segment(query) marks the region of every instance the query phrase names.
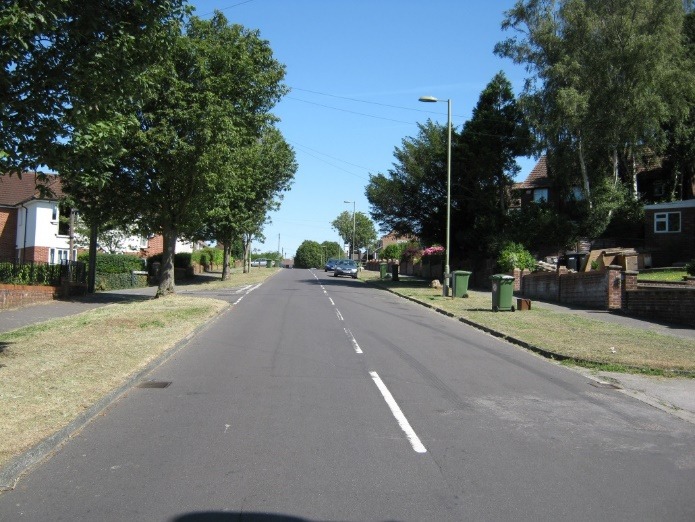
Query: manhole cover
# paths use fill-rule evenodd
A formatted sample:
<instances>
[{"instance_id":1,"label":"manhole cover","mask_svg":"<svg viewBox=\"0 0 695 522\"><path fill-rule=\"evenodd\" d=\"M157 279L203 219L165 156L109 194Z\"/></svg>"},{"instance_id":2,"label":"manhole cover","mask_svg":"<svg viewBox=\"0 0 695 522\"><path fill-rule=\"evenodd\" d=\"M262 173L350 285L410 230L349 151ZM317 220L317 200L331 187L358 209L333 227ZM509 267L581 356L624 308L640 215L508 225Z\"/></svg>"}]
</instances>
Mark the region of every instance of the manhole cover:
<instances>
[{"instance_id":1,"label":"manhole cover","mask_svg":"<svg viewBox=\"0 0 695 522\"><path fill-rule=\"evenodd\" d=\"M614 389L618 390L622 388L621 387L617 385L611 383L598 381L588 383L591 385L598 388Z\"/></svg>"},{"instance_id":2,"label":"manhole cover","mask_svg":"<svg viewBox=\"0 0 695 522\"><path fill-rule=\"evenodd\" d=\"M140 383L137 387L140 388L164 388L168 387L171 383L172 382L162 381L145 381Z\"/></svg>"}]
</instances>

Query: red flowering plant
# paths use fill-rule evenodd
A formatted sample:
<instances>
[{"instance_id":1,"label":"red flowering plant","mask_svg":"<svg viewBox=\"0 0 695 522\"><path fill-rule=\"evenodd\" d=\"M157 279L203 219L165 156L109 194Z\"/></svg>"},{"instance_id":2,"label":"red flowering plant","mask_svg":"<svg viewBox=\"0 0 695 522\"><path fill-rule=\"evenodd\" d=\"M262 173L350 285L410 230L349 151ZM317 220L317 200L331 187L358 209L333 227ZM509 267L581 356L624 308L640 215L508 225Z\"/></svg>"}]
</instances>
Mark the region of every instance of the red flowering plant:
<instances>
[{"instance_id":1,"label":"red flowering plant","mask_svg":"<svg viewBox=\"0 0 695 522\"><path fill-rule=\"evenodd\" d=\"M428 256L443 255L445 252L445 248L440 245L434 245L432 246L424 249L422 253L423 257Z\"/></svg>"}]
</instances>

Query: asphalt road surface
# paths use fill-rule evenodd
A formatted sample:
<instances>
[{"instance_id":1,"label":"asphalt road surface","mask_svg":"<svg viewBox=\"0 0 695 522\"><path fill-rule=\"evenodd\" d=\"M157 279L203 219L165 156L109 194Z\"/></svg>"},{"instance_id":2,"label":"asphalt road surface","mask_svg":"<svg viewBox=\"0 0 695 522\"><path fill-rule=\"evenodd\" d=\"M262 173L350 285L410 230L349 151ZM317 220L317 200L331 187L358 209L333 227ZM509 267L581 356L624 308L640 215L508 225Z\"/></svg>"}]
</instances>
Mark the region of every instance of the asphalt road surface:
<instances>
[{"instance_id":1,"label":"asphalt road surface","mask_svg":"<svg viewBox=\"0 0 695 522\"><path fill-rule=\"evenodd\" d=\"M321 271L283 270L253 290L146 378L168 387L134 387L62 447L20 480L15 490L0 494L0 520L292 521L304 520L387 521L538 520L695 520L695 426L593 382L580 375L432 311L354 280L333 278Z\"/></svg>"}]
</instances>

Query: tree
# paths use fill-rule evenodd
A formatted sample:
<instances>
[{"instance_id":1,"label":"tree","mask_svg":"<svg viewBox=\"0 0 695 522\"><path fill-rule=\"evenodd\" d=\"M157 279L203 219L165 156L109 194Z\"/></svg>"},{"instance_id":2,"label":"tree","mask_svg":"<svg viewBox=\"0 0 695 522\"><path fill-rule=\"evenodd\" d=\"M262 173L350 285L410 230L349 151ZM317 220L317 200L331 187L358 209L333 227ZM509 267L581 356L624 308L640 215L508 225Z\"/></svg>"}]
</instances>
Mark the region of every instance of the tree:
<instances>
[{"instance_id":1,"label":"tree","mask_svg":"<svg viewBox=\"0 0 695 522\"><path fill-rule=\"evenodd\" d=\"M515 157L529 154L532 139L522 113L517 105L509 81L500 72L490 82L481 94L471 120L466 123L460 133L452 132L451 212L452 234L450 243L451 251L462 257L478 258L490 255L506 218L507 203L514 176L519 170ZM372 176L365 192L372 207L371 215L385 229L403 236L416 235L424 245L446 244L447 138L446 128L429 121L419 125L418 137L404 139L401 148L396 148L394 168L387 175L380 174Z\"/></svg>"},{"instance_id":2,"label":"tree","mask_svg":"<svg viewBox=\"0 0 695 522\"><path fill-rule=\"evenodd\" d=\"M354 217L352 212L344 211L330 224L338 233L345 242L350 244L350 252L354 253L359 250L366 247L374 242L376 238L376 231L373 223L368 216L361 212L355 212ZM354 227L354 245L353 242L353 225Z\"/></svg>"},{"instance_id":3,"label":"tree","mask_svg":"<svg viewBox=\"0 0 695 522\"><path fill-rule=\"evenodd\" d=\"M261 135L240 146L220 162L216 166L220 173L215 203L210 209L206 221L206 236L216 239L223 244L225 252L225 260L229 259L229 250L236 241L245 237L245 250L247 255L250 241L260 231L269 211L279 207L283 192L289 189L297 166L293 150L285 141L279 130L268 123L261 131ZM228 264L226 260L223 266L222 281L228 278Z\"/></svg>"},{"instance_id":4,"label":"tree","mask_svg":"<svg viewBox=\"0 0 695 522\"><path fill-rule=\"evenodd\" d=\"M494 76L480 95L470 121L466 122L456 140L456 155L455 168L452 177L452 212L454 219L454 251L461 257L465 256L470 259L481 259L496 255L501 245L500 235L508 218L508 210L514 178L520 169L516 161L517 157L529 155L533 141L524 116L516 101L511 85L504 74L501 72Z\"/></svg>"},{"instance_id":5,"label":"tree","mask_svg":"<svg viewBox=\"0 0 695 522\"><path fill-rule=\"evenodd\" d=\"M114 2L107 0L44 0L40 2L6 2L0 13L0 63L4 71L0 84L0 172L20 171L47 165L52 168L57 153L55 145L71 137L72 131L89 122L87 116L100 112L112 110L114 101L127 99L143 80L142 73L168 45L163 35L172 25L176 26L186 11L181 0L153 2L145 0L122 0L115 9ZM101 133L108 129L102 125Z\"/></svg>"},{"instance_id":6,"label":"tree","mask_svg":"<svg viewBox=\"0 0 695 522\"><path fill-rule=\"evenodd\" d=\"M344 255L342 247L336 242L324 241L321 245L324 260L332 258L340 258Z\"/></svg>"},{"instance_id":7,"label":"tree","mask_svg":"<svg viewBox=\"0 0 695 522\"><path fill-rule=\"evenodd\" d=\"M396 147L394 153L395 161L392 169L386 174L379 173L371 175L365 193L371 207L370 214L373 219L380 224L381 229L393 232L400 236L416 236L425 244L445 243L446 229L446 180L447 128L429 120L424 124L418 124L418 137L405 137L400 148Z\"/></svg>"},{"instance_id":8,"label":"tree","mask_svg":"<svg viewBox=\"0 0 695 522\"><path fill-rule=\"evenodd\" d=\"M217 192L227 173L218 168L229 163L228 157L251 136L261 136L261 130L272 118L268 112L286 91L281 82L284 76L284 67L272 57L272 52L267 42L260 39L257 31L250 31L238 25L229 25L221 13L216 12L211 20L190 19L183 34L177 38L165 60L150 71L154 86L138 105L135 115L138 125L122 138L123 149L129 152L120 159L114 181L115 190L120 194L128 194L127 206L144 228L163 235L164 249L158 297L174 292L174 253L177 237L196 238L204 232L209 208L218 202Z\"/></svg>"},{"instance_id":9,"label":"tree","mask_svg":"<svg viewBox=\"0 0 695 522\"><path fill-rule=\"evenodd\" d=\"M296 252L294 258L294 266L298 268L319 268L322 264L322 249L320 244L314 241L306 240L301 243Z\"/></svg>"},{"instance_id":10,"label":"tree","mask_svg":"<svg viewBox=\"0 0 695 522\"><path fill-rule=\"evenodd\" d=\"M688 93L693 83L692 72L684 72L685 48L682 44L684 5L680 0L520 0L507 14L502 28L515 30L523 36L510 38L496 45L496 53L526 65L531 76L527 81L521 100L542 148L547 150L552 173L569 173L567 182L576 183L579 179L590 210L597 204L592 188L606 177L612 180L614 187L623 182L636 197L636 176L642 153L663 153L665 142L664 126L688 116ZM616 198L611 196L602 202Z\"/></svg>"}]
</instances>

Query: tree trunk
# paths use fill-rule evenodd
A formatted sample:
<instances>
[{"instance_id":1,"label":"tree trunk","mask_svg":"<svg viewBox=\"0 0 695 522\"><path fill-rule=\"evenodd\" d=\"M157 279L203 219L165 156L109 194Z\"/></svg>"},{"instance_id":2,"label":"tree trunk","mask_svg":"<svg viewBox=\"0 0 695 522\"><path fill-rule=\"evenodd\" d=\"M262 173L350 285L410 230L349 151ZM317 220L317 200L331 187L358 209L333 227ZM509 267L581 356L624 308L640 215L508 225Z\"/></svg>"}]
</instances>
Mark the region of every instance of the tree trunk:
<instances>
[{"instance_id":1,"label":"tree trunk","mask_svg":"<svg viewBox=\"0 0 695 522\"><path fill-rule=\"evenodd\" d=\"M243 245L244 258L243 267L243 273L250 273L250 244L251 246L250 236L244 234L242 241Z\"/></svg>"},{"instance_id":2,"label":"tree trunk","mask_svg":"<svg viewBox=\"0 0 695 522\"><path fill-rule=\"evenodd\" d=\"M230 273L230 262L231 242L229 241L222 242L223 250L223 260L222 277L222 281L228 280Z\"/></svg>"},{"instance_id":3,"label":"tree trunk","mask_svg":"<svg viewBox=\"0 0 695 522\"><path fill-rule=\"evenodd\" d=\"M90 229L89 259L88 268L88 284L87 293L95 293L96 264L97 245L98 227L97 223L92 223Z\"/></svg>"},{"instance_id":4,"label":"tree trunk","mask_svg":"<svg viewBox=\"0 0 695 522\"><path fill-rule=\"evenodd\" d=\"M580 135L578 142L578 147L580 167L582 178L584 192L586 197L589 204L589 208L592 209L592 203L590 190L590 186L583 149L582 140Z\"/></svg>"},{"instance_id":5,"label":"tree trunk","mask_svg":"<svg viewBox=\"0 0 695 522\"><path fill-rule=\"evenodd\" d=\"M175 290L175 281L174 260L176 240L176 230L169 226L166 226L163 231L163 239L164 249L162 255L162 263L160 269L160 279L156 297L162 297L168 295L173 294Z\"/></svg>"}]
</instances>

